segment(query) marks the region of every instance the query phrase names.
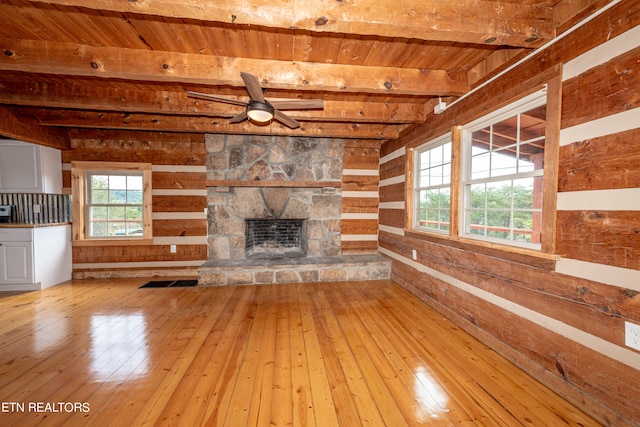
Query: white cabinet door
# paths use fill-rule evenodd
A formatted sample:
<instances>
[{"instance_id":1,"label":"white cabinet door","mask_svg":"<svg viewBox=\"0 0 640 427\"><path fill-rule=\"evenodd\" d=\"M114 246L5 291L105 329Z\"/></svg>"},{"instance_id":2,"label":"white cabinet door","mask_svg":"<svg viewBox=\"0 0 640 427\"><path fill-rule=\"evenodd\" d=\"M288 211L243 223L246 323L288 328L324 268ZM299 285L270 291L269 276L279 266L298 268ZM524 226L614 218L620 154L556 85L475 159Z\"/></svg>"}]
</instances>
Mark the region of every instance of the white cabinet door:
<instances>
[{"instance_id":1,"label":"white cabinet door","mask_svg":"<svg viewBox=\"0 0 640 427\"><path fill-rule=\"evenodd\" d=\"M0 146L0 189L12 192L42 192L42 176L39 146L23 143L13 143L4 141Z\"/></svg>"},{"instance_id":2,"label":"white cabinet door","mask_svg":"<svg viewBox=\"0 0 640 427\"><path fill-rule=\"evenodd\" d=\"M60 150L14 140L0 139L0 192L23 193L48 193L59 194L62 190L62 163Z\"/></svg>"},{"instance_id":3,"label":"white cabinet door","mask_svg":"<svg viewBox=\"0 0 640 427\"><path fill-rule=\"evenodd\" d=\"M0 244L0 284L21 284L33 282L33 255L32 242L4 242Z\"/></svg>"}]
</instances>

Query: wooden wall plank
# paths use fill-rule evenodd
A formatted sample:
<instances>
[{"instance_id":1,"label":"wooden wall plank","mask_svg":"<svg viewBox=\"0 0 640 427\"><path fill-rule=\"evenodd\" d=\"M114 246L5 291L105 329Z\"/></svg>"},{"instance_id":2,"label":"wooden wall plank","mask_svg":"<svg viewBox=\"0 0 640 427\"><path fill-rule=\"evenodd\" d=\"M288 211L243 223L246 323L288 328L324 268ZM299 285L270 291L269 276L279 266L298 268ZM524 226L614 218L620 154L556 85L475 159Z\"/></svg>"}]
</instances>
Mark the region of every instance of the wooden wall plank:
<instances>
[{"instance_id":1,"label":"wooden wall plank","mask_svg":"<svg viewBox=\"0 0 640 427\"><path fill-rule=\"evenodd\" d=\"M403 155L380 165L380 180L391 178L405 174L406 162L406 156Z\"/></svg>"},{"instance_id":2,"label":"wooden wall plank","mask_svg":"<svg viewBox=\"0 0 640 427\"><path fill-rule=\"evenodd\" d=\"M640 107L640 97L638 97L638 89L640 85L640 46L603 64L593 68L563 83L562 118L563 127L569 127L621 112ZM589 96L585 96L584 88L588 88Z\"/></svg>"},{"instance_id":3,"label":"wooden wall plank","mask_svg":"<svg viewBox=\"0 0 640 427\"><path fill-rule=\"evenodd\" d=\"M133 162L150 162L154 164L200 165L203 165L205 155L197 152L178 150L120 150L93 148L82 148L69 151L63 151L63 162L69 163L71 160L80 161L98 161L108 159L110 161Z\"/></svg>"},{"instance_id":4,"label":"wooden wall plank","mask_svg":"<svg viewBox=\"0 0 640 427\"><path fill-rule=\"evenodd\" d=\"M368 169L377 170L378 164L379 148L369 147L361 147L345 146L344 151L343 167L346 169Z\"/></svg>"},{"instance_id":5,"label":"wooden wall plank","mask_svg":"<svg viewBox=\"0 0 640 427\"><path fill-rule=\"evenodd\" d=\"M342 202L342 213L377 213L378 211L379 200L376 198L357 198L343 197Z\"/></svg>"},{"instance_id":6,"label":"wooden wall plank","mask_svg":"<svg viewBox=\"0 0 640 427\"><path fill-rule=\"evenodd\" d=\"M373 235L377 234L378 226L378 220L348 219L341 219L341 232L343 235L356 234L369 234Z\"/></svg>"},{"instance_id":7,"label":"wooden wall plank","mask_svg":"<svg viewBox=\"0 0 640 427\"><path fill-rule=\"evenodd\" d=\"M640 270L640 214L636 211L558 211L557 218L557 252L564 257L631 269Z\"/></svg>"},{"instance_id":8,"label":"wooden wall plank","mask_svg":"<svg viewBox=\"0 0 640 427\"><path fill-rule=\"evenodd\" d=\"M102 263L125 262L177 261L206 260L208 257L207 245L178 245L176 253L170 253L168 245L145 245L143 246L128 246L124 247L112 246L75 246L73 249L73 263Z\"/></svg>"},{"instance_id":9,"label":"wooden wall plank","mask_svg":"<svg viewBox=\"0 0 640 427\"><path fill-rule=\"evenodd\" d=\"M401 183L384 186L380 188L380 201L383 202L401 201L405 200L405 182Z\"/></svg>"},{"instance_id":10,"label":"wooden wall plank","mask_svg":"<svg viewBox=\"0 0 640 427\"><path fill-rule=\"evenodd\" d=\"M405 211L400 209L380 209L379 218L380 224L400 228L405 228Z\"/></svg>"},{"instance_id":11,"label":"wooden wall plank","mask_svg":"<svg viewBox=\"0 0 640 427\"><path fill-rule=\"evenodd\" d=\"M153 189L206 189L206 172L152 172L152 177Z\"/></svg>"},{"instance_id":12,"label":"wooden wall plank","mask_svg":"<svg viewBox=\"0 0 640 427\"><path fill-rule=\"evenodd\" d=\"M158 237L163 236L207 236L207 219L185 219L163 220L157 220L153 220L153 235Z\"/></svg>"},{"instance_id":13,"label":"wooden wall plank","mask_svg":"<svg viewBox=\"0 0 640 427\"><path fill-rule=\"evenodd\" d=\"M341 248L342 254L355 254L376 253L378 248L378 241L343 241L341 244Z\"/></svg>"},{"instance_id":14,"label":"wooden wall plank","mask_svg":"<svg viewBox=\"0 0 640 427\"><path fill-rule=\"evenodd\" d=\"M597 138L584 140L576 143L561 147L559 162L559 191L570 191L593 190L620 188L635 188L640 187L640 129L635 129L626 132L616 133Z\"/></svg>"},{"instance_id":15,"label":"wooden wall plank","mask_svg":"<svg viewBox=\"0 0 640 427\"><path fill-rule=\"evenodd\" d=\"M207 200L206 196L154 196L152 204L153 206L153 212L203 212L207 205Z\"/></svg>"},{"instance_id":16,"label":"wooden wall plank","mask_svg":"<svg viewBox=\"0 0 640 427\"><path fill-rule=\"evenodd\" d=\"M378 176L347 175L346 175L343 175L342 183L343 183L342 187L343 191L378 191L379 180Z\"/></svg>"}]
</instances>

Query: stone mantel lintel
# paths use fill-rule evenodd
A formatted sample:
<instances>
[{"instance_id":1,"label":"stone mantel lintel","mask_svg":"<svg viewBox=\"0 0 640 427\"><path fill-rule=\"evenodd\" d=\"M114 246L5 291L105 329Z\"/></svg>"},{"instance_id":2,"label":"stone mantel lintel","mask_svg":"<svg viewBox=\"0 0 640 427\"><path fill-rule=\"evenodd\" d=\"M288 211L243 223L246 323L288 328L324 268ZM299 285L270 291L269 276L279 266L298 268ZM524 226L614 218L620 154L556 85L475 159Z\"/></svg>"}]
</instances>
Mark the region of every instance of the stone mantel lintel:
<instances>
[{"instance_id":1,"label":"stone mantel lintel","mask_svg":"<svg viewBox=\"0 0 640 427\"><path fill-rule=\"evenodd\" d=\"M288 188L323 188L327 187L338 188L342 187L342 181L289 181L267 180L206 180L206 187L265 187Z\"/></svg>"}]
</instances>

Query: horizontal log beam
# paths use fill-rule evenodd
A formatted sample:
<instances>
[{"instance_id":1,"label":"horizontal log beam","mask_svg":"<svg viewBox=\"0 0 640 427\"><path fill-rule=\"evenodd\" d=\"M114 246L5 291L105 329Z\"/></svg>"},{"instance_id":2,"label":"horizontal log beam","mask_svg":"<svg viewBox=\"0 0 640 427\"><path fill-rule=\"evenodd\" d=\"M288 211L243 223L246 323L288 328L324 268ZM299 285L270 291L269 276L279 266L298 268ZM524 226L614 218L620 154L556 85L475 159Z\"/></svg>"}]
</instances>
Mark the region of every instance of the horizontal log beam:
<instances>
[{"instance_id":1,"label":"horizontal log beam","mask_svg":"<svg viewBox=\"0 0 640 427\"><path fill-rule=\"evenodd\" d=\"M26 40L0 39L4 54L0 56L0 70L145 81L191 83L191 84L245 86L239 72L249 70L260 70L261 85L265 88L295 90L339 92L344 93L373 93L393 95L452 96L465 94L469 89L465 73L455 73L442 70L408 69L384 67L292 62L153 51Z\"/></svg>"},{"instance_id":2,"label":"horizontal log beam","mask_svg":"<svg viewBox=\"0 0 640 427\"><path fill-rule=\"evenodd\" d=\"M117 113L109 112L87 112L67 110L52 110L33 108L15 108L11 110L27 123L58 127L135 130L200 133L248 134L290 136L308 136L346 138L377 139L394 139L398 137L403 125L314 122L302 122L302 127L295 129L291 129L276 122L263 126L254 124L247 121L233 124L224 119L188 116L169 116L165 115Z\"/></svg>"},{"instance_id":3,"label":"horizontal log beam","mask_svg":"<svg viewBox=\"0 0 640 427\"><path fill-rule=\"evenodd\" d=\"M166 0L124 1L101 0L35 0L45 3L123 13L133 13L183 19L194 19L200 21L263 26L275 28L337 33L459 42L464 43L506 45L528 47L535 47L554 37L552 8L516 2L484 1L453 1L425 0L418 2L411 0L402 0L367 2L310 2L306 0L296 0L285 2L275 2L260 0L231 0L222 2L214 0L188 0L184 1Z\"/></svg>"},{"instance_id":4,"label":"horizontal log beam","mask_svg":"<svg viewBox=\"0 0 640 427\"><path fill-rule=\"evenodd\" d=\"M17 117L8 108L0 107L0 136L51 147L63 150L70 148L70 141L66 130L46 128L32 124L25 123Z\"/></svg>"},{"instance_id":5,"label":"horizontal log beam","mask_svg":"<svg viewBox=\"0 0 640 427\"><path fill-rule=\"evenodd\" d=\"M87 86L50 83L21 82L16 84L0 86L0 98L4 104L67 109L79 109L164 114L190 115L229 118L241 112L243 108L227 104L190 98L185 92L148 90L131 88L110 87L99 85ZM424 104L413 103L359 102L335 101L324 101L324 110L299 111L291 110L286 113L299 120L320 121L357 121L361 123L423 123L426 115ZM227 96L227 98L246 101L250 98ZM206 92L214 94L213 89Z\"/></svg>"}]
</instances>

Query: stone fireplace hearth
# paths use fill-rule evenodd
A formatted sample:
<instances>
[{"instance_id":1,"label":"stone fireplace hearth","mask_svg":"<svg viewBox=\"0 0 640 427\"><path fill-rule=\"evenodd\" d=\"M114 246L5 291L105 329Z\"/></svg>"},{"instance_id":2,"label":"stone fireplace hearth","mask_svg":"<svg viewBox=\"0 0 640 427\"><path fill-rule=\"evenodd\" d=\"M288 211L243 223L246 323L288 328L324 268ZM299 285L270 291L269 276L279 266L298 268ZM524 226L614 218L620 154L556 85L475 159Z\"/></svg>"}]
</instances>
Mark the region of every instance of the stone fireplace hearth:
<instances>
[{"instance_id":1,"label":"stone fireplace hearth","mask_svg":"<svg viewBox=\"0 0 640 427\"><path fill-rule=\"evenodd\" d=\"M339 139L253 136L207 135L208 235L209 260L199 268L199 284L211 285L378 279L388 279L390 275L390 261L378 254L345 256L341 254L342 176L343 141ZM299 224L300 237L295 246L289 242L280 246L278 233L286 233L284 227L290 222ZM263 236L265 240L256 248L254 231L248 228L267 221L273 222Z\"/></svg>"}]
</instances>

